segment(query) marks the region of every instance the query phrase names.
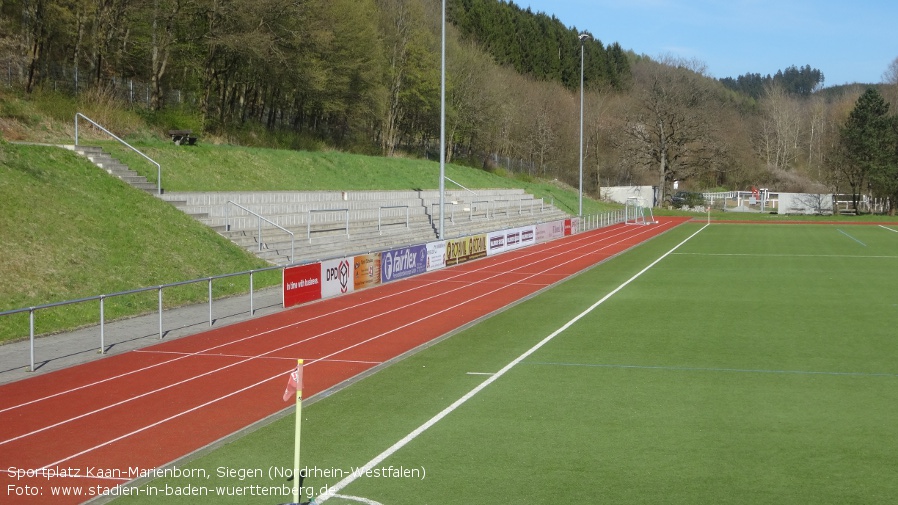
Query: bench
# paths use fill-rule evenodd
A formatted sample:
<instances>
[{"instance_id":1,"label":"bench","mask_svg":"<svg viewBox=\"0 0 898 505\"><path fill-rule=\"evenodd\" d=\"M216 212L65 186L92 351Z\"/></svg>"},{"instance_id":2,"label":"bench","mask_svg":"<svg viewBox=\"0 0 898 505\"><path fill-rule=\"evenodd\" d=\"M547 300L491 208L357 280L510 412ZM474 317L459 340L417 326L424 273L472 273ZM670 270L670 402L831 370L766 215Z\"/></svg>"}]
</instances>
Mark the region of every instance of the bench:
<instances>
[{"instance_id":1,"label":"bench","mask_svg":"<svg viewBox=\"0 0 898 505\"><path fill-rule=\"evenodd\" d=\"M194 136L192 130L169 130L168 133L171 138L176 145L181 145L185 144L190 145L195 145L198 137Z\"/></svg>"}]
</instances>

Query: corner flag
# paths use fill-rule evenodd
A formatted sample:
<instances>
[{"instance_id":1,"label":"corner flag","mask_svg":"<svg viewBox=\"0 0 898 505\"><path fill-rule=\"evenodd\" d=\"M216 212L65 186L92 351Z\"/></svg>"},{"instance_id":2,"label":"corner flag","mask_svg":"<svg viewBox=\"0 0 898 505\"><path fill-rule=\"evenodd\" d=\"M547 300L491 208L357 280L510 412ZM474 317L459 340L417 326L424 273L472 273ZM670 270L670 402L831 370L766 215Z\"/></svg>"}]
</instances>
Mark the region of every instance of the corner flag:
<instances>
[{"instance_id":1,"label":"corner flag","mask_svg":"<svg viewBox=\"0 0 898 505\"><path fill-rule=\"evenodd\" d=\"M302 388L302 366L303 360L298 360L297 368L291 372L287 386L284 392L283 399L285 401L289 401L290 397L295 393L297 393L297 398L301 398L302 394L301 392Z\"/></svg>"},{"instance_id":2,"label":"corner flag","mask_svg":"<svg viewBox=\"0 0 898 505\"><path fill-rule=\"evenodd\" d=\"M293 472L293 497L294 503L300 503L301 472L300 467L300 449L302 410L303 359L297 361L297 367L291 372L288 383L283 395L283 401L288 401L295 392L296 409L295 434L295 444Z\"/></svg>"}]
</instances>

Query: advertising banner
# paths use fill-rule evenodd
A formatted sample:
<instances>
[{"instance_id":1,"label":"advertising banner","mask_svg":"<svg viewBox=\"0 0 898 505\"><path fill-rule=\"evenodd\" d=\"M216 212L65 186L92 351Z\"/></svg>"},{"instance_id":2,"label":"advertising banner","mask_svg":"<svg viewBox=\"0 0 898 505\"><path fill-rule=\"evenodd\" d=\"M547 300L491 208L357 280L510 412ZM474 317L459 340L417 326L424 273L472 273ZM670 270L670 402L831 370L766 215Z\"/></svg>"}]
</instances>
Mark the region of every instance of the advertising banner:
<instances>
[{"instance_id":1,"label":"advertising banner","mask_svg":"<svg viewBox=\"0 0 898 505\"><path fill-rule=\"evenodd\" d=\"M487 247L488 247L487 254L491 255L507 251L534 244L536 240L536 226L527 226L525 227L515 228L492 233L488 234Z\"/></svg>"},{"instance_id":2,"label":"advertising banner","mask_svg":"<svg viewBox=\"0 0 898 505\"><path fill-rule=\"evenodd\" d=\"M423 273L426 271L427 253L427 249L425 245L421 245L397 249L381 253L381 282L384 283Z\"/></svg>"},{"instance_id":3,"label":"advertising banner","mask_svg":"<svg viewBox=\"0 0 898 505\"><path fill-rule=\"evenodd\" d=\"M351 292L354 288L353 275L354 277L353 260L346 258L326 261L321 263L321 297L324 298L344 294Z\"/></svg>"},{"instance_id":4,"label":"advertising banner","mask_svg":"<svg viewBox=\"0 0 898 505\"><path fill-rule=\"evenodd\" d=\"M536 242L539 243L560 238L564 236L565 226L565 221L555 221L553 222L543 223L536 225Z\"/></svg>"},{"instance_id":5,"label":"advertising banner","mask_svg":"<svg viewBox=\"0 0 898 505\"><path fill-rule=\"evenodd\" d=\"M283 305L285 308L319 299L321 298L321 265L318 263L285 268L283 271Z\"/></svg>"},{"instance_id":6,"label":"advertising banner","mask_svg":"<svg viewBox=\"0 0 898 505\"><path fill-rule=\"evenodd\" d=\"M446 242L446 265L452 265L487 256L487 234L481 234L462 238L450 240Z\"/></svg>"},{"instance_id":7,"label":"advertising banner","mask_svg":"<svg viewBox=\"0 0 898 505\"><path fill-rule=\"evenodd\" d=\"M371 287L381 283L381 253L371 253L369 254L355 256L353 272L354 280L353 285L355 290Z\"/></svg>"},{"instance_id":8,"label":"advertising banner","mask_svg":"<svg viewBox=\"0 0 898 505\"><path fill-rule=\"evenodd\" d=\"M440 269L446 266L445 256L446 250L446 241L437 241L435 242L431 242L426 245L427 251L427 257L426 270L429 271Z\"/></svg>"},{"instance_id":9,"label":"advertising banner","mask_svg":"<svg viewBox=\"0 0 898 505\"><path fill-rule=\"evenodd\" d=\"M488 256L506 251L506 230L502 231L492 232L488 234L487 247L488 247L487 254Z\"/></svg>"},{"instance_id":10,"label":"advertising banner","mask_svg":"<svg viewBox=\"0 0 898 505\"><path fill-rule=\"evenodd\" d=\"M528 226L520 229L520 241L517 247L523 247L535 244L536 242L535 237L536 235L535 230L535 226Z\"/></svg>"}]
</instances>

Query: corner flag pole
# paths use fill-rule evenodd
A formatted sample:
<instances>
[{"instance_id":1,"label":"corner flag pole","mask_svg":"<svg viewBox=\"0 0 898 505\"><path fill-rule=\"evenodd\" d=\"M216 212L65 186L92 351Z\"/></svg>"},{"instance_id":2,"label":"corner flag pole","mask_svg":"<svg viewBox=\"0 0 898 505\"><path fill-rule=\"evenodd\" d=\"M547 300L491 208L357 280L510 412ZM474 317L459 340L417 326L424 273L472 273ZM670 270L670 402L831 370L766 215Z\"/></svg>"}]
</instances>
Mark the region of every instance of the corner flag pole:
<instances>
[{"instance_id":1,"label":"corner flag pole","mask_svg":"<svg viewBox=\"0 0 898 505\"><path fill-rule=\"evenodd\" d=\"M291 395L295 392L296 409L295 432L293 473L293 503L300 503L300 495L302 479L300 468L300 447L301 435L302 401L303 367L303 360L298 358L296 370L292 371L285 391L283 397L284 401L288 401Z\"/></svg>"},{"instance_id":2,"label":"corner flag pole","mask_svg":"<svg viewBox=\"0 0 898 505\"><path fill-rule=\"evenodd\" d=\"M296 409L295 435L294 466L294 502L300 503L300 486L301 482L300 459L301 427L302 413L302 374L303 360L299 359L297 365L297 372Z\"/></svg>"}]
</instances>

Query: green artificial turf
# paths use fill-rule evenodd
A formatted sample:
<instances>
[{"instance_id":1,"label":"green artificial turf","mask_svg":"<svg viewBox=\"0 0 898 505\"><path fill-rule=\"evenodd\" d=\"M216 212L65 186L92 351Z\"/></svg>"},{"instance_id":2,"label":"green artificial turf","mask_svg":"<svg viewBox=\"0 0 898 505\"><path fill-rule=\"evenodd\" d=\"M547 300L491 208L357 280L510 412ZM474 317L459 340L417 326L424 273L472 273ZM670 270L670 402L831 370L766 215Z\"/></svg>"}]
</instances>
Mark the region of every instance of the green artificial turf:
<instances>
[{"instance_id":1,"label":"green artificial turf","mask_svg":"<svg viewBox=\"0 0 898 505\"><path fill-rule=\"evenodd\" d=\"M879 226L843 228L825 225L711 225L376 468L408 469L411 477L361 477L340 493L385 504L550 503L737 503L893 503L898 492L894 455L898 450L898 346L892 333L898 325L898 300L893 293L898 276L898 234ZM317 491L340 480L335 474L361 466L487 378L467 372L495 372L696 231L701 225L688 223L343 390L303 408L303 464L318 472L305 482ZM213 476L207 480L168 479L149 483L157 489L190 485L226 490L249 486L275 487L290 483L267 475L270 468L292 465L293 419L289 416L189 463ZM290 500L267 497L207 498L166 498L166 503L276 503ZM242 480L215 476L219 467L266 470L263 478ZM122 499L124 503L154 503L158 496ZM336 497L327 503L359 503Z\"/></svg>"}]
</instances>

